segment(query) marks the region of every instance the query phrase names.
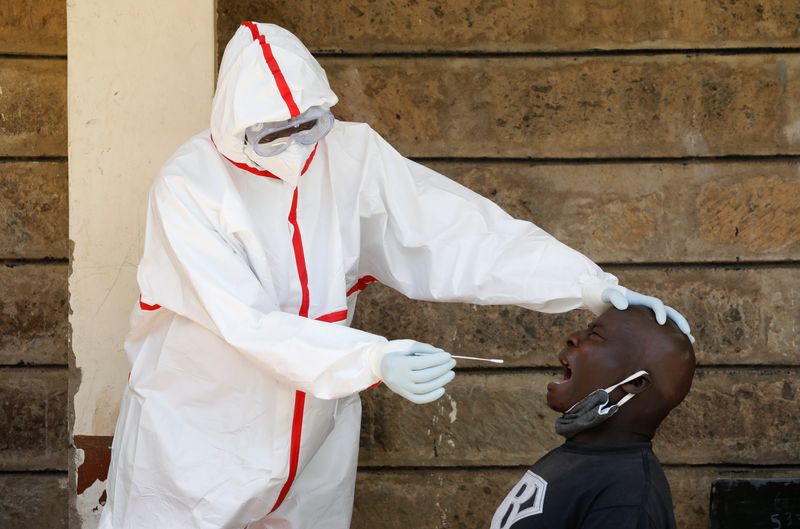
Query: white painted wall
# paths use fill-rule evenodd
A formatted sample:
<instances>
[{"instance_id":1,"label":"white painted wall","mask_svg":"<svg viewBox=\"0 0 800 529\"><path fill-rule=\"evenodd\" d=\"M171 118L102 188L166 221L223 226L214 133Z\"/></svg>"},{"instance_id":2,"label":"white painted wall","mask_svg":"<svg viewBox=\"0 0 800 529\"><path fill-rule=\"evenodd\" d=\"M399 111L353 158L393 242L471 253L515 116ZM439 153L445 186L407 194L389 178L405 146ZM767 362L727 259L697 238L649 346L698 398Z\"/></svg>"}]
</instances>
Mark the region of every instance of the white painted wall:
<instances>
[{"instance_id":1,"label":"white painted wall","mask_svg":"<svg viewBox=\"0 0 800 529\"><path fill-rule=\"evenodd\" d=\"M75 400L74 435L112 436L123 388L130 370L121 345L128 329L128 317L139 295L134 274L141 253L146 194L150 183L167 157L192 134L207 128L214 81L215 0L68 0L67 5L68 31L68 82L70 237L74 244L70 290L72 346L82 378ZM83 527L94 526L87 520Z\"/></svg>"}]
</instances>

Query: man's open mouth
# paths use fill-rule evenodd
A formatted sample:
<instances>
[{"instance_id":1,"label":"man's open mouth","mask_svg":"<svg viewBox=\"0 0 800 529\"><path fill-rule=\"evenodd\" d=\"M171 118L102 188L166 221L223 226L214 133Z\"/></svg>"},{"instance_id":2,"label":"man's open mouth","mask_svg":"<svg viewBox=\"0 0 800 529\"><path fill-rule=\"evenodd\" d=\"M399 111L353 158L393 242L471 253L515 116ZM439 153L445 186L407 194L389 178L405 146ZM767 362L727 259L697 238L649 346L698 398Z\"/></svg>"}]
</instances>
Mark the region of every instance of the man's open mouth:
<instances>
[{"instance_id":1,"label":"man's open mouth","mask_svg":"<svg viewBox=\"0 0 800 529\"><path fill-rule=\"evenodd\" d=\"M569 364L566 360L560 360L563 370L562 376L563 376L562 380L555 383L560 384L567 382L571 378L572 372L571 368Z\"/></svg>"}]
</instances>

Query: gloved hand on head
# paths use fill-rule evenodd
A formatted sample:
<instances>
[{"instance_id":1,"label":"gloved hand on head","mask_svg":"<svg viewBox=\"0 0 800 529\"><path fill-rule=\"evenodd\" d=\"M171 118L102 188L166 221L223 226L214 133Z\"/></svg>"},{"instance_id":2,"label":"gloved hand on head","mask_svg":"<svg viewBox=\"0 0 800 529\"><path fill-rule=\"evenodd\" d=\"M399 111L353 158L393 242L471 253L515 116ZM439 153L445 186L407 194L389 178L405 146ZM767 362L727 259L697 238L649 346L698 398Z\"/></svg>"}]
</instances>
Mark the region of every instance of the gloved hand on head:
<instances>
[{"instance_id":1,"label":"gloved hand on head","mask_svg":"<svg viewBox=\"0 0 800 529\"><path fill-rule=\"evenodd\" d=\"M658 298L641 294L618 285L616 277L596 277L587 275L581 278L582 297L583 305L598 316L612 306L619 310L625 310L632 305L636 305L648 307L654 312L657 321L661 326L669 319L675 322L678 327L689 339L691 343L695 343L688 321L676 310L667 306Z\"/></svg>"},{"instance_id":2,"label":"gloved hand on head","mask_svg":"<svg viewBox=\"0 0 800 529\"><path fill-rule=\"evenodd\" d=\"M430 345L406 340L389 342L398 349L382 355L379 360L373 363L373 370L389 389L410 401L418 404L431 403L445 394L444 386L455 378L455 374L452 370L456 363L449 353Z\"/></svg>"},{"instance_id":3,"label":"gloved hand on head","mask_svg":"<svg viewBox=\"0 0 800 529\"><path fill-rule=\"evenodd\" d=\"M680 313L671 307L667 306L658 298L641 294L623 287L616 286L606 288L602 291L601 298L603 302L610 304L619 310L624 310L631 306L644 306L649 308L654 312L656 320L660 325L666 324L667 319L674 321L682 332L687 335L691 343L695 342L694 338L691 334L689 323Z\"/></svg>"}]
</instances>

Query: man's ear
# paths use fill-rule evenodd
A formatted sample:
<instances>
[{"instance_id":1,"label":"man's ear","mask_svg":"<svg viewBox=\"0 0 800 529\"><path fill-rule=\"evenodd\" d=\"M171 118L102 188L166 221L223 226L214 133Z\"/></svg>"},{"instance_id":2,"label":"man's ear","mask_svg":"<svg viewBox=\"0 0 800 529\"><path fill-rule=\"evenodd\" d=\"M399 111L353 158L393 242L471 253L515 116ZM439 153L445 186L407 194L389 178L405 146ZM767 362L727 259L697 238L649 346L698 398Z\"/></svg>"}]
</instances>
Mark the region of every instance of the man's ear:
<instances>
[{"instance_id":1,"label":"man's ear","mask_svg":"<svg viewBox=\"0 0 800 529\"><path fill-rule=\"evenodd\" d=\"M652 385L652 381L650 376L647 372L636 379L630 382L624 384L620 387L627 393L632 394L638 394L646 390Z\"/></svg>"}]
</instances>

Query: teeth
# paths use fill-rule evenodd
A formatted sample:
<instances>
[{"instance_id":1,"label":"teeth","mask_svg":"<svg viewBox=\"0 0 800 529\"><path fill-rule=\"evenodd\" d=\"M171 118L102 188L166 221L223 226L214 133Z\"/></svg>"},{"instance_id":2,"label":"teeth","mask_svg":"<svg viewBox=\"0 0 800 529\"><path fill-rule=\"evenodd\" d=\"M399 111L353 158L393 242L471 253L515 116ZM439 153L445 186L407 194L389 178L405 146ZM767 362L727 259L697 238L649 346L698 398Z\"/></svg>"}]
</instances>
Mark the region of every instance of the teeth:
<instances>
[{"instance_id":1,"label":"teeth","mask_svg":"<svg viewBox=\"0 0 800 529\"><path fill-rule=\"evenodd\" d=\"M563 369L562 380L558 381L555 381L555 384L562 384L567 382L571 379L572 371L567 361L563 359L559 358L559 362L561 363Z\"/></svg>"}]
</instances>

